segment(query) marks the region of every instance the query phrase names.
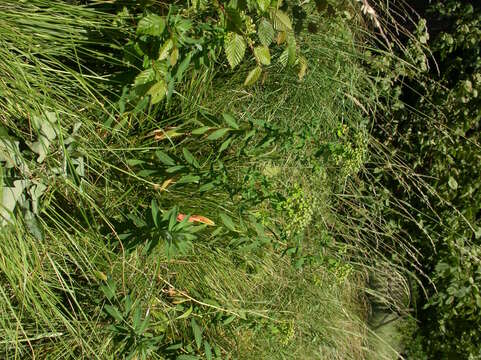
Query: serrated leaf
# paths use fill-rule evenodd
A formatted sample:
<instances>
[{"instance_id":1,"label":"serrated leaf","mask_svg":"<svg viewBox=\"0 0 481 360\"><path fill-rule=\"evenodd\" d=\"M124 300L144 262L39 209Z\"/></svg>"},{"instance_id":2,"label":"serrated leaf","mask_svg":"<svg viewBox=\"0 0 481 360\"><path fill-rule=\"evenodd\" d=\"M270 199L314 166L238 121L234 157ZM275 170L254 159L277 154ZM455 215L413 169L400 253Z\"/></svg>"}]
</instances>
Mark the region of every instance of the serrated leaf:
<instances>
[{"instance_id":1,"label":"serrated leaf","mask_svg":"<svg viewBox=\"0 0 481 360\"><path fill-rule=\"evenodd\" d=\"M207 360L213 360L213 356L210 344L206 341L204 341L204 351L206 359Z\"/></svg>"},{"instance_id":2,"label":"serrated leaf","mask_svg":"<svg viewBox=\"0 0 481 360\"><path fill-rule=\"evenodd\" d=\"M287 47L281 54L279 57L279 61L280 63L283 67L287 66L288 62L288 60L289 56L288 49Z\"/></svg>"},{"instance_id":3,"label":"serrated leaf","mask_svg":"<svg viewBox=\"0 0 481 360\"><path fill-rule=\"evenodd\" d=\"M165 97L167 89L167 85L166 85L165 81L161 80L156 83L151 87L147 93L147 95L151 95L151 102L152 104L156 104L158 103Z\"/></svg>"},{"instance_id":4,"label":"serrated leaf","mask_svg":"<svg viewBox=\"0 0 481 360\"><path fill-rule=\"evenodd\" d=\"M216 140L222 137L231 130L228 128L221 128L223 129L219 129L210 134L207 138L207 140Z\"/></svg>"},{"instance_id":5,"label":"serrated leaf","mask_svg":"<svg viewBox=\"0 0 481 360\"><path fill-rule=\"evenodd\" d=\"M224 42L224 50L228 61L232 69L233 69L241 62L244 57L246 48L246 44L243 36L233 32L229 32L225 37Z\"/></svg>"},{"instance_id":6,"label":"serrated leaf","mask_svg":"<svg viewBox=\"0 0 481 360\"><path fill-rule=\"evenodd\" d=\"M236 231L235 226L232 219L227 215L221 212L220 217L224 225L229 229L233 231Z\"/></svg>"},{"instance_id":7,"label":"serrated leaf","mask_svg":"<svg viewBox=\"0 0 481 360\"><path fill-rule=\"evenodd\" d=\"M275 32L273 27L270 21L264 18L262 18L259 23L258 25L257 34L262 45L267 46L269 46L272 42L273 41L275 36Z\"/></svg>"},{"instance_id":8,"label":"serrated leaf","mask_svg":"<svg viewBox=\"0 0 481 360\"><path fill-rule=\"evenodd\" d=\"M157 150L155 154L160 161L164 164L168 166L173 166L176 164L174 160L168 155L164 152L160 150Z\"/></svg>"},{"instance_id":9,"label":"serrated leaf","mask_svg":"<svg viewBox=\"0 0 481 360\"><path fill-rule=\"evenodd\" d=\"M141 35L145 35L160 36L163 32L165 28L165 21L163 17L153 14L149 14L141 19L138 24L137 29L137 34Z\"/></svg>"},{"instance_id":10,"label":"serrated leaf","mask_svg":"<svg viewBox=\"0 0 481 360\"><path fill-rule=\"evenodd\" d=\"M282 11L280 10L276 10L272 12L271 16L274 22L274 27L276 30L283 31L288 31L292 30L292 24L290 19L288 15Z\"/></svg>"},{"instance_id":11,"label":"serrated leaf","mask_svg":"<svg viewBox=\"0 0 481 360\"><path fill-rule=\"evenodd\" d=\"M177 47L176 47L172 50L169 61L171 66L173 66L177 63L179 56L179 51Z\"/></svg>"},{"instance_id":12,"label":"serrated leaf","mask_svg":"<svg viewBox=\"0 0 481 360\"><path fill-rule=\"evenodd\" d=\"M258 62L262 64L263 65L270 65L271 61L271 57L269 49L267 46L259 46L255 48L254 49L254 54Z\"/></svg>"},{"instance_id":13,"label":"serrated leaf","mask_svg":"<svg viewBox=\"0 0 481 360\"><path fill-rule=\"evenodd\" d=\"M236 130L239 130L239 126L235 120L235 118L231 115L227 113L223 113L222 115L226 123L232 128Z\"/></svg>"},{"instance_id":14,"label":"serrated leaf","mask_svg":"<svg viewBox=\"0 0 481 360\"><path fill-rule=\"evenodd\" d=\"M173 46L173 41L170 37L162 46L159 51L158 61L159 60L164 60L168 58L169 53Z\"/></svg>"},{"instance_id":15,"label":"serrated leaf","mask_svg":"<svg viewBox=\"0 0 481 360\"><path fill-rule=\"evenodd\" d=\"M307 61L305 57L301 56L299 59L299 68L298 77L300 81L303 80L307 70Z\"/></svg>"},{"instance_id":16,"label":"serrated leaf","mask_svg":"<svg viewBox=\"0 0 481 360\"><path fill-rule=\"evenodd\" d=\"M154 68L148 68L139 73L136 77L134 81L134 85L137 86L143 85L155 80L155 73L153 69Z\"/></svg>"},{"instance_id":17,"label":"serrated leaf","mask_svg":"<svg viewBox=\"0 0 481 360\"><path fill-rule=\"evenodd\" d=\"M271 1L272 0L257 0L257 4L260 10L263 12L267 11L270 5Z\"/></svg>"},{"instance_id":18,"label":"serrated leaf","mask_svg":"<svg viewBox=\"0 0 481 360\"><path fill-rule=\"evenodd\" d=\"M262 68L259 66L256 67L250 71L244 82L244 86L250 86L254 84L259 78L262 73Z\"/></svg>"},{"instance_id":19,"label":"serrated leaf","mask_svg":"<svg viewBox=\"0 0 481 360\"><path fill-rule=\"evenodd\" d=\"M194 318L191 319L191 324L194 335L195 340L197 348L199 350L202 344L202 330Z\"/></svg>"},{"instance_id":20,"label":"serrated leaf","mask_svg":"<svg viewBox=\"0 0 481 360\"><path fill-rule=\"evenodd\" d=\"M105 306L104 304L104 309L106 312L108 314L118 321L122 321L123 318L121 313L120 312L117 307L112 306L108 304L106 304Z\"/></svg>"}]
</instances>

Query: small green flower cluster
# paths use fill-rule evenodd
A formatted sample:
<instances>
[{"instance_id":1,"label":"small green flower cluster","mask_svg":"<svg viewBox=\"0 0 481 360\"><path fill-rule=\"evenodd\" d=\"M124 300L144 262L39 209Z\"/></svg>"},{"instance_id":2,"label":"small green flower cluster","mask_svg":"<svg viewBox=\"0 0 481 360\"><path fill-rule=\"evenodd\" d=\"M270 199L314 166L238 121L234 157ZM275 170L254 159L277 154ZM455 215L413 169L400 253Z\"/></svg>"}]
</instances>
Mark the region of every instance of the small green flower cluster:
<instances>
[{"instance_id":1,"label":"small green flower cluster","mask_svg":"<svg viewBox=\"0 0 481 360\"><path fill-rule=\"evenodd\" d=\"M312 197L306 194L299 184L295 183L288 196L285 201L284 201L279 204L280 208L286 215L286 219L285 232L288 237L303 232L311 222L313 215L313 201Z\"/></svg>"}]
</instances>

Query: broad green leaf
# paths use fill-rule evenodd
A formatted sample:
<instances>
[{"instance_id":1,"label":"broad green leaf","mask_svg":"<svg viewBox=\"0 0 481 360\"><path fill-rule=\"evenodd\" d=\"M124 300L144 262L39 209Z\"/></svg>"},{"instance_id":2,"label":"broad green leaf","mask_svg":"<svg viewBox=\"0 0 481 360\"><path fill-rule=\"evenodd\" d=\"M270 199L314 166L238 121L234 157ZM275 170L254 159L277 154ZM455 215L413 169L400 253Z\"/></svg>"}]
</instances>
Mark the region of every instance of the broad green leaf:
<instances>
[{"instance_id":1,"label":"broad green leaf","mask_svg":"<svg viewBox=\"0 0 481 360\"><path fill-rule=\"evenodd\" d=\"M153 69L154 68L148 68L139 73L136 77L134 81L134 85L136 86L143 85L155 80L155 73Z\"/></svg>"},{"instance_id":2,"label":"broad green leaf","mask_svg":"<svg viewBox=\"0 0 481 360\"><path fill-rule=\"evenodd\" d=\"M191 61L192 55L192 53L189 53L179 65L176 73L176 77L178 81L181 81L183 77L183 75L185 71L188 67Z\"/></svg>"},{"instance_id":3,"label":"broad green leaf","mask_svg":"<svg viewBox=\"0 0 481 360\"><path fill-rule=\"evenodd\" d=\"M224 43L224 50L228 61L232 69L233 69L241 62L244 57L246 48L246 44L243 36L234 32L230 32L225 36Z\"/></svg>"},{"instance_id":4,"label":"broad green leaf","mask_svg":"<svg viewBox=\"0 0 481 360\"><path fill-rule=\"evenodd\" d=\"M173 166L176 164L174 160L168 155L164 152L160 150L156 150L155 154L160 161L164 164L168 166Z\"/></svg>"},{"instance_id":5,"label":"broad green leaf","mask_svg":"<svg viewBox=\"0 0 481 360\"><path fill-rule=\"evenodd\" d=\"M259 8L262 12L266 12L270 6L271 0L257 0L257 4Z\"/></svg>"},{"instance_id":6,"label":"broad green leaf","mask_svg":"<svg viewBox=\"0 0 481 360\"><path fill-rule=\"evenodd\" d=\"M177 63L179 56L179 51L177 47L174 47L174 48L171 53L169 60L171 66L173 66Z\"/></svg>"},{"instance_id":7,"label":"broad green leaf","mask_svg":"<svg viewBox=\"0 0 481 360\"><path fill-rule=\"evenodd\" d=\"M216 140L222 137L231 130L228 128L221 128L223 129L219 129L210 134L207 138L207 140Z\"/></svg>"},{"instance_id":8,"label":"broad green leaf","mask_svg":"<svg viewBox=\"0 0 481 360\"><path fill-rule=\"evenodd\" d=\"M227 215L223 213L221 213L220 216L222 221L227 228L233 231L236 231L235 226L232 219Z\"/></svg>"},{"instance_id":9,"label":"broad green leaf","mask_svg":"<svg viewBox=\"0 0 481 360\"><path fill-rule=\"evenodd\" d=\"M259 78L262 72L262 68L259 66L256 67L250 71L244 82L244 86L250 86L254 84Z\"/></svg>"},{"instance_id":10,"label":"broad green leaf","mask_svg":"<svg viewBox=\"0 0 481 360\"><path fill-rule=\"evenodd\" d=\"M151 95L151 102L152 104L156 104L160 102L165 96L166 94L167 88L166 84L164 80L161 80L156 83L151 87L147 93L147 95Z\"/></svg>"},{"instance_id":11,"label":"broad green leaf","mask_svg":"<svg viewBox=\"0 0 481 360\"><path fill-rule=\"evenodd\" d=\"M226 123L232 128L236 130L239 130L239 126L235 120L235 118L231 115L227 113L223 113L222 115Z\"/></svg>"},{"instance_id":12,"label":"broad green leaf","mask_svg":"<svg viewBox=\"0 0 481 360\"><path fill-rule=\"evenodd\" d=\"M275 33L274 29L270 21L265 18L262 18L259 23L258 25L257 34L262 45L267 46L271 44L274 39Z\"/></svg>"},{"instance_id":13,"label":"broad green leaf","mask_svg":"<svg viewBox=\"0 0 481 360\"><path fill-rule=\"evenodd\" d=\"M191 319L191 324L194 335L197 348L199 350L202 344L202 330L194 318Z\"/></svg>"},{"instance_id":14,"label":"broad green leaf","mask_svg":"<svg viewBox=\"0 0 481 360\"><path fill-rule=\"evenodd\" d=\"M159 51L158 61L159 60L166 60L169 55L171 48L172 50L173 45L173 41L170 37L162 46Z\"/></svg>"},{"instance_id":15,"label":"broad green leaf","mask_svg":"<svg viewBox=\"0 0 481 360\"><path fill-rule=\"evenodd\" d=\"M123 318L120 312L117 307L116 307L108 304L104 305L104 310L117 321L122 321Z\"/></svg>"},{"instance_id":16,"label":"broad green leaf","mask_svg":"<svg viewBox=\"0 0 481 360\"><path fill-rule=\"evenodd\" d=\"M265 65L270 65L271 61L271 58L269 48L266 46L259 46L255 48L254 49L254 53L257 60L260 64Z\"/></svg>"},{"instance_id":17,"label":"broad green leaf","mask_svg":"<svg viewBox=\"0 0 481 360\"><path fill-rule=\"evenodd\" d=\"M149 14L141 19L138 24L137 29L137 34L141 35L145 35L160 36L163 32L165 28L165 21L163 17L153 14Z\"/></svg>"},{"instance_id":18,"label":"broad green leaf","mask_svg":"<svg viewBox=\"0 0 481 360\"><path fill-rule=\"evenodd\" d=\"M290 19L288 15L282 11L280 10L274 10L271 15L273 19L274 23L274 28L277 30L281 31L285 31L292 30L292 24Z\"/></svg>"}]
</instances>

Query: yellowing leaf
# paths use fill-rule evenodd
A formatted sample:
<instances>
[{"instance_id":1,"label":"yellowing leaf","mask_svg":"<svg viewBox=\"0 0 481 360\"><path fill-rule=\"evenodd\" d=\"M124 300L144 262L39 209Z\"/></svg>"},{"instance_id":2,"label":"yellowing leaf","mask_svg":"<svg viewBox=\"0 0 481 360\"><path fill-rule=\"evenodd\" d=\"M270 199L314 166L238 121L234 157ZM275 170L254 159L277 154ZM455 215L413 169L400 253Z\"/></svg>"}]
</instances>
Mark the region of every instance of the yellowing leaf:
<instances>
[{"instance_id":1,"label":"yellowing leaf","mask_svg":"<svg viewBox=\"0 0 481 360\"><path fill-rule=\"evenodd\" d=\"M244 86L250 86L254 84L259 78L262 72L262 68L259 66L256 67L250 71L244 82Z\"/></svg>"},{"instance_id":2,"label":"yellowing leaf","mask_svg":"<svg viewBox=\"0 0 481 360\"><path fill-rule=\"evenodd\" d=\"M271 16L273 19L274 23L274 27L276 30L283 31L292 30L292 24L290 19L288 15L282 11L280 10L276 10L272 12Z\"/></svg>"},{"instance_id":3,"label":"yellowing leaf","mask_svg":"<svg viewBox=\"0 0 481 360\"><path fill-rule=\"evenodd\" d=\"M304 77L306 73L307 69L307 61L305 57L301 56L299 59L299 64L300 66L298 76L300 81L303 80Z\"/></svg>"},{"instance_id":4,"label":"yellowing leaf","mask_svg":"<svg viewBox=\"0 0 481 360\"><path fill-rule=\"evenodd\" d=\"M168 58L169 52L172 48L173 47L173 43L172 39L169 38L163 45L160 49L159 51L159 55L158 60L164 60Z\"/></svg>"},{"instance_id":5,"label":"yellowing leaf","mask_svg":"<svg viewBox=\"0 0 481 360\"><path fill-rule=\"evenodd\" d=\"M269 48L266 46L259 46L254 49L254 54L257 60L257 61L263 65L270 65L271 61L271 58Z\"/></svg>"}]
</instances>

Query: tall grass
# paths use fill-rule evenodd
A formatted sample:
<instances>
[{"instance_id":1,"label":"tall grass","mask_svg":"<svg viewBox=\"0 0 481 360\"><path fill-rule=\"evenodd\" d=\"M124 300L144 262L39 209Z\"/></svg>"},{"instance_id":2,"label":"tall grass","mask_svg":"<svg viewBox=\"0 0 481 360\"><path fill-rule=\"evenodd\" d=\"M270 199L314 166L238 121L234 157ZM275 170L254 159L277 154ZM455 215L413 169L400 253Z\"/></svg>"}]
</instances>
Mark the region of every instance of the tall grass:
<instances>
[{"instance_id":1,"label":"tall grass","mask_svg":"<svg viewBox=\"0 0 481 360\"><path fill-rule=\"evenodd\" d=\"M33 0L26 4L8 0L0 5L0 119L10 141L21 144L15 156L25 167L16 165L2 171L2 184L5 189L19 178L46 185L34 223L24 216L33 206L26 190L26 209L17 205L13 224L3 226L0 236L0 345L6 358L80 358L117 359L140 344L115 337L105 305L124 305L129 294L144 317L150 317L149 331L160 338L149 358L173 358L197 346L190 319L196 319L203 329L203 339L217 348L224 358L306 358L359 359L376 352L369 345L369 304L366 289L382 305L403 315L409 290L402 265L406 260L416 262L417 253L406 239L393 234L379 214L379 194L366 195L372 174L365 170L371 161L385 161L385 157L371 158L372 148L382 149L368 134L380 106L378 89L362 65L365 34L357 16L351 24L339 16L314 19L322 25L316 34L301 34L299 43L309 63L309 71L302 81L295 71L272 66L264 83L251 89L242 88L248 66L234 73L210 69L194 72L172 103L133 115L121 115L115 104L122 88L115 76L127 69L117 57L116 40L131 30L115 23L113 14L56 1ZM154 199L164 213L176 205L181 213L202 215L216 222L216 228L200 229L188 251L172 258L166 255L164 242L151 251L142 236L134 248L122 237L150 213ZM154 154L159 149L181 162L187 149L198 160L202 181L212 181L215 187L201 192L197 183L164 183L171 175L142 175L139 160L161 167ZM242 128L250 126L252 119L265 120L265 127L249 140L235 142L221 154L217 154L220 145L191 134L200 125L222 126L222 113L232 113ZM51 142L43 162L28 147L42 135L31 123L35 116L45 117L48 111L56 114L55 137ZM387 284L369 289L369 276L397 283L396 292L386 290ZM302 206L288 213L287 199L296 199L299 192ZM115 298L108 299L105 288L110 281L116 284ZM155 135L172 129L183 135L156 139ZM234 220L232 225L225 221L225 214ZM173 350L167 347L182 344Z\"/></svg>"}]
</instances>

